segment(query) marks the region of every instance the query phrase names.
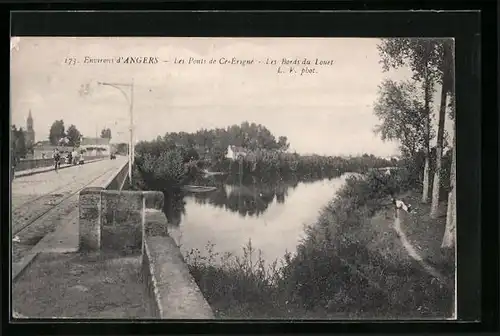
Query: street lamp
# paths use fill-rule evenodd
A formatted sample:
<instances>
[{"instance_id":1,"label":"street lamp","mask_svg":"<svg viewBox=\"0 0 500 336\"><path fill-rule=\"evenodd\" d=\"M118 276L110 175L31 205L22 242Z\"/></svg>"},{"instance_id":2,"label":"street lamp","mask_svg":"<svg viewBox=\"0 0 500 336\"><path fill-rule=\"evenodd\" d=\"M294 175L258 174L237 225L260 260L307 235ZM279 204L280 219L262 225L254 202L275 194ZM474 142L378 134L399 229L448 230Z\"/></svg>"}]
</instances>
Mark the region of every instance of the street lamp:
<instances>
[{"instance_id":1,"label":"street lamp","mask_svg":"<svg viewBox=\"0 0 500 336\"><path fill-rule=\"evenodd\" d=\"M129 128L130 133L129 146L129 181L132 182L132 165L134 161L135 156L135 152L133 140L133 110L134 88L134 82L133 79L131 83L117 83L97 82L98 85L109 86L119 90L123 95L129 104L130 127ZM123 87L129 88L130 92L130 98L127 94L126 91L124 91Z\"/></svg>"}]
</instances>

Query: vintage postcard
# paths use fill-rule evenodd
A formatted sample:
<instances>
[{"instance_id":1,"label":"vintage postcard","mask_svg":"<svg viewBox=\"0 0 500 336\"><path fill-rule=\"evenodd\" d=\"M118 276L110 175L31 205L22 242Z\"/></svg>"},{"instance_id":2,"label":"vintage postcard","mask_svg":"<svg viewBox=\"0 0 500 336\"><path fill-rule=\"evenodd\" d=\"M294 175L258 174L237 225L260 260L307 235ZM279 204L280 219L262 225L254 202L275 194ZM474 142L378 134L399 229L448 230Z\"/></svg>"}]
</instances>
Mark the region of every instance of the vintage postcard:
<instances>
[{"instance_id":1,"label":"vintage postcard","mask_svg":"<svg viewBox=\"0 0 500 336\"><path fill-rule=\"evenodd\" d=\"M12 315L27 318L209 319L392 319L456 319L456 199L454 39L419 38L305 38L11 37L11 107Z\"/></svg>"}]
</instances>

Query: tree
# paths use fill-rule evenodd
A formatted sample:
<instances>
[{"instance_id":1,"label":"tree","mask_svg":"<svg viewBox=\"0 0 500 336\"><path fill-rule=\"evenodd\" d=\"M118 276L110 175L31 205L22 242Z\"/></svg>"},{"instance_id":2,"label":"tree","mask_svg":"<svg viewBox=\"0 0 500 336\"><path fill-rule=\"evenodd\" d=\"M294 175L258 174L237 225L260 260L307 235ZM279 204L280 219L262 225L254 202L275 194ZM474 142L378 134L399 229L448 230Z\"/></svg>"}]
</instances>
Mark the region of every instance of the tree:
<instances>
[{"instance_id":1,"label":"tree","mask_svg":"<svg viewBox=\"0 0 500 336\"><path fill-rule=\"evenodd\" d=\"M451 190L448 195L447 213L445 230L442 241L441 248L449 248L453 246L455 241L456 219L456 137L455 130L453 138L452 160L450 178L450 186Z\"/></svg>"},{"instance_id":2,"label":"tree","mask_svg":"<svg viewBox=\"0 0 500 336\"><path fill-rule=\"evenodd\" d=\"M25 141L20 141L19 137L23 137L23 135L21 136L20 131L22 132L23 131L17 129L15 125L11 125L11 137L10 142L12 161L13 163L23 156L23 142Z\"/></svg>"},{"instance_id":3,"label":"tree","mask_svg":"<svg viewBox=\"0 0 500 336\"><path fill-rule=\"evenodd\" d=\"M453 52L453 48L452 41L444 41L442 44L442 61L440 65L441 75L441 98L439 112L439 117L437 139L436 168L434 174L431 210L430 215L432 218L436 218L438 214L439 198L439 190L441 174L444 134L444 128L447 104L447 99L450 92L453 97L454 87L454 73L453 75L454 68L452 52Z\"/></svg>"},{"instance_id":4,"label":"tree","mask_svg":"<svg viewBox=\"0 0 500 336\"><path fill-rule=\"evenodd\" d=\"M116 152L119 154L127 154L128 152L128 144L126 143L120 143L116 145Z\"/></svg>"},{"instance_id":5,"label":"tree","mask_svg":"<svg viewBox=\"0 0 500 336\"><path fill-rule=\"evenodd\" d=\"M451 88L450 107L450 116L454 123L454 128L452 144L453 148L452 157L452 163L450 177L450 183L451 191L449 192L448 199L446 223L445 231L443 237L441 247L446 248L454 247L455 243L457 209L456 204L456 130L455 107L455 95L454 88ZM451 64L454 65L454 51L452 48L451 53ZM451 85L454 85L454 72L453 68L450 72L450 76L452 76L452 81Z\"/></svg>"},{"instance_id":6,"label":"tree","mask_svg":"<svg viewBox=\"0 0 500 336\"><path fill-rule=\"evenodd\" d=\"M418 90L414 83L409 81L398 83L391 80L385 80L379 88L379 97L375 104L374 111L375 115L381 120L381 124L375 127L375 133L381 135L382 140L396 140L399 142L401 151L405 157L415 157L417 153L427 148L427 136L426 123L427 113L423 102L419 99Z\"/></svg>"},{"instance_id":7,"label":"tree","mask_svg":"<svg viewBox=\"0 0 500 336\"><path fill-rule=\"evenodd\" d=\"M13 143L14 157L17 159L26 157L27 152L26 141L24 133L24 129L20 128L16 130L14 125L14 127L13 131L14 137Z\"/></svg>"},{"instance_id":8,"label":"tree","mask_svg":"<svg viewBox=\"0 0 500 336\"><path fill-rule=\"evenodd\" d=\"M278 140L279 149L283 151L284 151L288 150L289 146L288 140L286 136L280 136Z\"/></svg>"},{"instance_id":9,"label":"tree","mask_svg":"<svg viewBox=\"0 0 500 336\"><path fill-rule=\"evenodd\" d=\"M15 125L12 125L11 128L10 143L11 155L15 156L16 150L17 131L17 129Z\"/></svg>"},{"instance_id":10,"label":"tree","mask_svg":"<svg viewBox=\"0 0 500 336\"><path fill-rule=\"evenodd\" d=\"M405 65L409 66L413 74L413 79L422 83L424 94L424 103L426 114L426 146L424 154L424 169L423 180L422 203L428 202L429 194L430 157L431 123L431 112L432 95L434 91L434 87L440 76L440 59L439 55L440 41L435 39L390 38L392 39L384 39L378 47L384 71L387 71L392 68L398 68Z\"/></svg>"},{"instance_id":11,"label":"tree","mask_svg":"<svg viewBox=\"0 0 500 336\"><path fill-rule=\"evenodd\" d=\"M66 136L65 131L64 121L62 120L55 120L51 126L49 134L49 139L50 143L54 146L58 145L60 139L64 138Z\"/></svg>"},{"instance_id":12,"label":"tree","mask_svg":"<svg viewBox=\"0 0 500 336\"><path fill-rule=\"evenodd\" d=\"M111 139L111 130L108 128L103 128L101 131L101 138Z\"/></svg>"},{"instance_id":13,"label":"tree","mask_svg":"<svg viewBox=\"0 0 500 336\"><path fill-rule=\"evenodd\" d=\"M82 135L76 127L75 125L70 125L67 130L66 132L66 136L68 139L68 145L71 146L79 146L80 144L80 140Z\"/></svg>"}]
</instances>

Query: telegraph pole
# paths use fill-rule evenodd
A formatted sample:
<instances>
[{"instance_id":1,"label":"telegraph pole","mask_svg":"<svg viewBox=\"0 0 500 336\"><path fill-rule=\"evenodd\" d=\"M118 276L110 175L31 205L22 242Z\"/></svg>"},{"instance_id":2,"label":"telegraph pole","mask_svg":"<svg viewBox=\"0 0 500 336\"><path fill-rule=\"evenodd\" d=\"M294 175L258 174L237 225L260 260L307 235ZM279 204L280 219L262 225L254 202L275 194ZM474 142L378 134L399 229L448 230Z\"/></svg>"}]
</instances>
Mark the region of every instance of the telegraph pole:
<instances>
[{"instance_id":1,"label":"telegraph pole","mask_svg":"<svg viewBox=\"0 0 500 336\"><path fill-rule=\"evenodd\" d=\"M128 155L129 159L129 181L132 182L132 167L134 159L135 153L134 145L133 140L133 113L134 91L134 82L132 78L131 83L114 83L98 82L99 85L104 85L113 87L119 90L123 95L129 104L129 111L130 121L129 132L130 130L129 139L129 151ZM130 90L130 98L127 94L121 87L128 87Z\"/></svg>"}]
</instances>

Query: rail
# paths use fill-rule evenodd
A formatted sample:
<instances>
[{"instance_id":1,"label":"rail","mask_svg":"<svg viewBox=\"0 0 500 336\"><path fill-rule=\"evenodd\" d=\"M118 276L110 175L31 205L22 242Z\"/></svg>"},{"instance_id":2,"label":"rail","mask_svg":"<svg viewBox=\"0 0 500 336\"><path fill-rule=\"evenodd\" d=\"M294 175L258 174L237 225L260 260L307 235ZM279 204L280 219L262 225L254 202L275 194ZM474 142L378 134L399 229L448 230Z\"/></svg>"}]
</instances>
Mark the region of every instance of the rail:
<instances>
[{"instance_id":1,"label":"rail","mask_svg":"<svg viewBox=\"0 0 500 336\"><path fill-rule=\"evenodd\" d=\"M43 159L26 159L18 161L14 168L15 172L26 170L38 168L47 167L54 165L54 159L52 158L45 158ZM94 155L96 156L86 155L88 156L83 156L84 160L87 161L101 158L105 158L109 156L110 155Z\"/></svg>"}]
</instances>

